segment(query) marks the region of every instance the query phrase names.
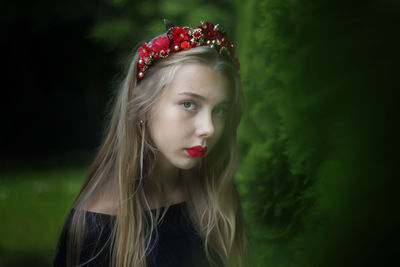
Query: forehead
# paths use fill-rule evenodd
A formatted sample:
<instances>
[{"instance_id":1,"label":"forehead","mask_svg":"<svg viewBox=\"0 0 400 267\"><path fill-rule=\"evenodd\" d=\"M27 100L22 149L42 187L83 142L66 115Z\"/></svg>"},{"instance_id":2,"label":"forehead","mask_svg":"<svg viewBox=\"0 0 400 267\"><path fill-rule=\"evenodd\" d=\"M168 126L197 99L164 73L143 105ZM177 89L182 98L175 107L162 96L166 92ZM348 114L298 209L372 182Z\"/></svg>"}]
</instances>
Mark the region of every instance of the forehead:
<instances>
[{"instance_id":1,"label":"forehead","mask_svg":"<svg viewBox=\"0 0 400 267\"><path fill-rule=\"evenodd\" d=\"M209 67L203 65L193 64L186 64L178 69L173 79L164 92L168 97L175 97L185 95L184 93L188 93L197 94L204 97L204 100L214 104L228 100L228 87L229 83L226 77L216 72Z\"/></svg>"}]
</instances>

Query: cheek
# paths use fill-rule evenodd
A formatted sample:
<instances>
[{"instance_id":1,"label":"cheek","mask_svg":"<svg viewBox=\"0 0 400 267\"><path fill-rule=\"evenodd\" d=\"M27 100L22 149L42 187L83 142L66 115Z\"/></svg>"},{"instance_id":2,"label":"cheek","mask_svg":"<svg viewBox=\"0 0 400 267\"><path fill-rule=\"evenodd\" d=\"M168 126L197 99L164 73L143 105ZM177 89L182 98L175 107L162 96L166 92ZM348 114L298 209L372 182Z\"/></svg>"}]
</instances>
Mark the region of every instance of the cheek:
<instances>
[{"instance_id":1,"label":"cheek","mask_svg":"<svg viewBox=\"0 0 400 267\"><path fill-rule=\"evenodd\" d=\"M224 124L222 121L220 124L219 122L216 126L216 139L219 139L221 136L223 132L224 128Z\"/></svg>"},{"instance_id":2,"label":"cheek","mask_svg":"<svg viewBox=\"0 0 400 267\"><path fill-rule=\"evenodd\" d=\"M159 141L168 142L176 141L176 139L180 139L185 136L188 132L189 127L187 127L189 123L187 117L184 113L174 106L172 106L159 110L155 115L150 123L150 132L152 137L155 142Z\"/></svg>"},{"instance_id":3,"label":"cheek","mask_svg":"<svg viewBox=\"0 0 400 267\"><path fill-rule=\"evenodd\" d=\"M215 131L214 135L212 139L212 145L215 145L220 139L224 131L225 124L223 120L221 119L217 119L214 123Z\"/></svg>"}]
</instances>

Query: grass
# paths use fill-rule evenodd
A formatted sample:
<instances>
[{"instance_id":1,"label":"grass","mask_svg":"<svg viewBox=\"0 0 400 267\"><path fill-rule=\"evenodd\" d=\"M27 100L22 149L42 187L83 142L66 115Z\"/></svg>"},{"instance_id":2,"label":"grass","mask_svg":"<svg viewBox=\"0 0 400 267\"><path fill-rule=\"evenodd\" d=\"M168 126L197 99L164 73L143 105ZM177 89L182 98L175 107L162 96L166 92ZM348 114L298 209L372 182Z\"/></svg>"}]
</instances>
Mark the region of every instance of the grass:
<instances>
[{"instance_id":1,"label":"grass","mask_svg":"<svg viewBox=\"0 0 400 267\"><path fill-rule=\"evenodd\" d=\"M50 266L54 252L58 237L65 217L73 201L77 194L84 179L87 169L82 167L74 168L57 168L42 170L13 170L0 173L0 266Z\"/></svg>"}]
</instances>

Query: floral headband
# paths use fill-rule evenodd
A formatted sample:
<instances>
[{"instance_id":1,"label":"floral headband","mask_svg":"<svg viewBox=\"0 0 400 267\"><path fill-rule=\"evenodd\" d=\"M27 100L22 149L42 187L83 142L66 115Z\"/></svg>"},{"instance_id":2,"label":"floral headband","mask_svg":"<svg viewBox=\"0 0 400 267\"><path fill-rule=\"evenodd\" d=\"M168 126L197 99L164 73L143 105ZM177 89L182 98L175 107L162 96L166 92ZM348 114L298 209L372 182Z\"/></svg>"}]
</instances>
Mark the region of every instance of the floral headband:
<instances>
[{"instance_id":1,"label":"floral headband","mask_svg":"<svg viewBox=\"0 0 400 267\"><path fill-rule=\"evenodd\" d=\"M225 33L219 30L219 25L214 25L209 22L200 22L202 24L193 28L178 26L172 26L169 21L165 20L167 31L168 32L161 35L147 43L145 41L138 50L139 54L137 78L140 80L144 78L146 72L150 66L160 59L168 57L171 53L175 53L181 51L200 46L208 46L217 50L221 55L225 55L231 60L238 70L240 66L238 59L235 55L235 49L232 40L226 40Z\"/></svg>"}]
</instances>

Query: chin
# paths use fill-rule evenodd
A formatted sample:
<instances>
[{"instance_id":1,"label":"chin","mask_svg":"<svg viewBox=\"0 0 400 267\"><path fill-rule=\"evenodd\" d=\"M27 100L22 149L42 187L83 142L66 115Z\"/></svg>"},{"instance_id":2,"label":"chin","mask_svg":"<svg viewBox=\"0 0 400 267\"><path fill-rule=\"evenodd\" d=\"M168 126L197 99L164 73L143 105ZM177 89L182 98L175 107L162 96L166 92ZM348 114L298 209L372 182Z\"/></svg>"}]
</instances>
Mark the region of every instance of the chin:
<instances>
[{"instance_id":1,"label":"chin","mask_svg":"<svg viewBox=\"0 0 400 267\"><path fill-rule=\"evenodd\" d=\"M187 170L194 168L199 162L198 160L197 160L192 160L188 162L182 162L179 164L174 165L180 169Z\"/></svg>"}]
</instances>

